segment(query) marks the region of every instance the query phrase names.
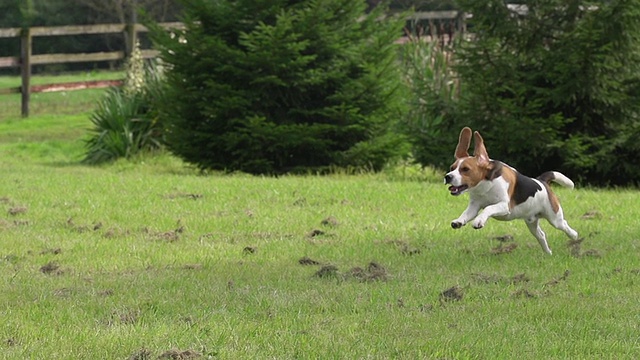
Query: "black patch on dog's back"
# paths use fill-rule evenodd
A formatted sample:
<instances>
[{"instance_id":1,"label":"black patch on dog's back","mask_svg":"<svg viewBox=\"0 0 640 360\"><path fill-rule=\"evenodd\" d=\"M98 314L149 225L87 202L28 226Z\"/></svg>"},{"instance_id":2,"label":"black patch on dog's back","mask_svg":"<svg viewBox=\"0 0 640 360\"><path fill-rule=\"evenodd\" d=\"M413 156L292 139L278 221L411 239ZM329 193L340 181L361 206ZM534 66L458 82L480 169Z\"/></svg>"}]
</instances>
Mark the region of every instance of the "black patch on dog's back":
<instances>
[{"instance_id":1,"label":"black patch on dog's back","mask_svg":"<svg viewBox=\"0 0 640 360\"><path fill-rule=\"evenodd\" d=\"M533 197L537 192L542 190L542 188L538 182L531 178L516 172L516 182L513 197L516 205L525 202L529 197Z\"/></svg>"}]
</instances>

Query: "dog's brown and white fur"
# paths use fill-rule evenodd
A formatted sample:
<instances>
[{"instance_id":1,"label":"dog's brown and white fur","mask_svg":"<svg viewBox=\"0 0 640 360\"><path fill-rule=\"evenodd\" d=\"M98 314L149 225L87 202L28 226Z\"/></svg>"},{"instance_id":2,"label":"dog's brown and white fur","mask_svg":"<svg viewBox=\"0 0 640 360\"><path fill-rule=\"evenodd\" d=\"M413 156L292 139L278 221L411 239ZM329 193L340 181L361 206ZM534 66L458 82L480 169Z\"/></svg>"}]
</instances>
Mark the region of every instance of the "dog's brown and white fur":
<instances>
[{"instance_id":1,"label":"dog's brown and white fur","mask_svg":"<svg viewBox=\"0 0 640 360\"><path fill-rule=\"evenodd\" d=\"M522 175L513 168L501 162L489 159L481 134L474 132L474 156L469 156L468 151L472 136L472 130L466 126L461 132L455 154L455 160L445 178L445 183L451 185L449 189L452 195L459 195L467 191L471 197L467 209L450 224L455 230L473 220L472 225L476 230L482 228L490 217L501 220L523 219L546 253L551 254L545 234L539 225L539 219L544 218L554 227L563 231L573 240L578 239L578 233L567 224L557 197L550 189L550 183L555 182L566 187L573 188L574 184L569 178L558 172L550 171L544 173L535 179Z\"/></svg>"}]
</instances>

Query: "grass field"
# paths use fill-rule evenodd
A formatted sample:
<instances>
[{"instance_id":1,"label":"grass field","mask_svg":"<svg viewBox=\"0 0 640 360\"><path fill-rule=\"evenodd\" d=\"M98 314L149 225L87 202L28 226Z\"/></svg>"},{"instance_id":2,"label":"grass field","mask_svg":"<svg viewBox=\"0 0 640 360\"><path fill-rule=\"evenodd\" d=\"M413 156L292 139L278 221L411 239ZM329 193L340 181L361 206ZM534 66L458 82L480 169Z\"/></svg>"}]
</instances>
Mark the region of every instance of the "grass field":
<instances>
[{"instance_id":1,"label":"grass field","mask_svg":"<svg viewBox=\"0 0 640 360\"><path fill-rule=\"evenodd\" d=\"M84 112L92 108L94 103L98 100L104 91L104 89L90 89L92 90L57 92L55 93L31 93L30 115L36 115L34 116L55 114L58 115L73 115ZM77 74L68 74L41 76L34 76L31 81L31 85L37 85L52 84L81 81L112 80L123 79L125 75L121 72L117 72L96 71ZM21 113L21 94L17 93L18 94L0 95L0 120L19 117ZM0 89L13 88L20 87L21 81L20 77L0 76Z\"/></svg>"},{"instance_id":2,"label":"grass field","mask_svg":"<svg viewBox=\"0 0 640 360\"><path fill-rule=\"evenodd\" d=\"M640 230L640 197L637 190L557 189L570 225L582 234L582 243L570 245L566 236L544 224L554 256L546 256L523 223L490 221L484 229L451 229L449 223L466 207L467 197L451 197L437 174L417 174L416 169L379 174L267 178L242 175L201 174L167 154L97 167L80 166L85 131L89 126L88 111L61 114L43 107L46 114L23 120L9 116L0 121L0 358L6 359L430 359L634 359L640 357Z\"/></svg>"}]
</instances>

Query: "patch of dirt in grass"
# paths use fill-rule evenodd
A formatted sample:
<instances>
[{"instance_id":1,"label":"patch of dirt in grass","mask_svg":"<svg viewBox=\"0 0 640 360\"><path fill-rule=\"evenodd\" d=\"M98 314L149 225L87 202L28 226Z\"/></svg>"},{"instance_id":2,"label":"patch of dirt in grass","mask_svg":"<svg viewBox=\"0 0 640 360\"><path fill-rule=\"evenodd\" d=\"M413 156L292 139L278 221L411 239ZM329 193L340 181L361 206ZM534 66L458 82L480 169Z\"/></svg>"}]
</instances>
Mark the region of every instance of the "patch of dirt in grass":
<instances>
[{"instance_id":1,"label":"patch of dirt in grass","mask_svg":"<svg viewBox=\"0 0 640 360\"><path fill-rule=\"evenodd\" d=\"M323 265L314 275L314 277L323 278L339 278L343 280L348 280L352 279L361 282L384 281L388 280L389 274L385 267L375 262L371 262L365 267L354 267L342 275L335 265ZM306 260L305 257L299 261Z\"/></svg>"},{"instance_id":2,"label":"patch of dirt in grass","mask_svg":"<svg viewBox=\"0 0 640 360\"><path fill-rule=\"evenodd\" d=\"M511 276L510 282L511 284L515 284L523 282L529 282L530 280L530 278L524 273L520 273L522 274L518 274L512 277Z\"/></svg>"},{"instance_id":3,"label":"patch of dirt in grass","mask_svg":"<svg viewBox=\"0 0 640 360\"><path fill-rule=\"evenodd\" d=\"M601 213L600 212L595 210L592 210L587 212L581 216L581 219L585 220L600 219L603 217Z\"/></svg>"},{"instance_id":4,"label":"patch of dirt in grass","mask_svg":"<svg viewBox=\"0 0 640 360\"><path fill-rule=\"evenodd\" d=\"M185 227L178 222L178 227L172 230L162 232L158 232L145 228L144 231L150 235L154 240L170 242L175 242L179 240L181 235L185 232Z\"/></svg>"},{"instance_id":5,"label":"patch of dirt in grass","mask_svg":"<svg viewBox=\"0 0 640 360\"><path fill-rule=\"evenodd\" d=\"M106 290L102 290L97 293L98 296L105 297L111 296L115 293L113 289L104 289Z\"/></svg>"},{"instance_id":6,"label":"patch of dirt in grass","mask_svg":"<svg viewBox=\"0 0 640 360\"><path fill-rule=\"evenodd\" d=\"M4 197L0 197L0 204L7 204L11 202L11 199L9 197L3 196Z\"/></svg>"},{"instance_id":7,"label":"patch of dirt in grass","mask_svg":"<svg viewBox=\"0 0 640 360\"><path fill-rule=\"evenodd\" d=\"M160 359L182 360L193 359L202 357L202 354L194 350L184 350L172 349L167 351L166 351L157 358Z\"/></svg>"},{"instance_id":8,"label":"patch of dirt in grass","mask_svg":"<svg viewBox=\"0 0 640 360\"><path fill-rule=\"evenodd\" d=\"M587 250L586 250L579 255L582 257L593 257L598 258L602 257L601 252L596 249L589 249Z\"/></svg>"},{"instance_id":9,"label":"patch of dirt in grass","mask_svg":"<svg viewBox=\"0 0 640 360\"><path fill-rule=\"evenodd\" d=\"M19 343L13 338L9 338L5 340L4 343L7 347L12 347L17 345Z\"/></svg>"},{"instance_id":10,"label":"patch of dirt in grass","mask_svg":"<svg viewBox=\"0 0 640 360\"><path fill-rule=\"evenodd\" d=\"M63 270L60 269L60 265L56 262L52 261L40 267L40 272L41 272L48 275L59 275L63 274Z\"/></svg>"},{"instance_id":11,"label":"patch of dirt in grass","mask_svg":"<svg viewBox=\"0 0 640 360\"><path fill-rule=\"evenodd\" d=\"M531 299L536 298L539 296L537 294L533 293L526 289L522 289L515 291L512 295L512 297L517 298L526 298Z\"/></svg>"},{"instance_id":12,"label":"patch of dirt in grass","mask_svg":"<svg viewBox=\"0 0 640 360\"><path fill-rule=\"evenodd\" d=\"M530 278L523 273L515 275L511 277L494 274L489 275L489 274L476 273L471 274L476 281L487 284L494 284L501 283L516 284L524 282L529 282Z\"/></svg>"},{"instance_id":13,"label":"patch of dirt in grass","mask_svg":"<svg viewBox=\"0 0 640 360\"><path fill-rule=\"evenodd\" d=\"M311 238L327 234L323 231L318 229L315 229L311 231L306 235Z\"/></svg>"},{"instance_id":14,"label":"patch of dirt in grass","mask_svg":"<svg viewBox=\"0 0 640 360\"><path fill-rule=\"evenodd\" d=\"M567 242L567 246L569 249L571 255L578 258L583 257L602 257L599 251L595 249L589 249L582 252L582 244L585 239L584 238L580 238L576 240L571 240Z\"/></svg>"},{"instance_id":15,"label":"patch of dirt in grass","mask_svg":"<svg viewBox=\"0 0 640 360\"><path fill-rule=\"evenodd\" d=\"M195 200L202 198L203 198L203 194L187 193L177 192L179 193L174 193L166 195L165 198L170 199L185 198Z\"/></svg>"},{"instance_id":16,"label":"patch of dirt in grass","mask_svg":"<svg viewBox=\"0 0 640 360\"><path fill-rule=\"evenodd\" d=\"M9 263L13 263L13 264L17 263L20 259L21 258L14 254L9 254L5 256L1 258L0 257L0 261L5 261Z\"/></svg>"},{"instance_id":17,"label":"patch of dirt in grass","mask_svg":"<svg viewBox=\"0 0 640 360\"><path fill-rule=\"evenodd\" d=\"M570 275L570 271L569 270L565 270L565 271L561 277L553 279L545 284L545 286L554 286L558 284L563 281L566 281L569 275Z\"/></svg>"},{"instance_id":18,"label":"patch of dirt in grass","mask_svg":"<svg viewBox=\"0 0 640 360\"><path fill-rule=\"evenodd\" d=\"M130 234L130 230L124 230L116 227L112 227L103 232L103 237L108 238L113 238L117 237L126 236Z\"/></svg>"},{"instance_id":19,"label":"patch of dirt in grass","mask_svg":"<svg viewBox=\"0 0 640 360\"><path fill-rule=\"evenodd\" d=\"M40 254L40 255L44 255L49 254L57 255L61 253L63 253L62 252L61 248L55 248L51 249L46 249L41 251Z\"/></svg>"},{"instance_id":20,"label":"patch of dirt in grass","mask_svg":"<svg viewBox=\"0 0 640 360\"><path fill-rule=\"evenodd\" d=\"M27 207L23 206L15 206L17 207L13 207L9 208L8 213L9 215L14 216L26 213L28 209Z\"/></svg>"},{"instance_id":21,"label":"patch of dirt in grass","mask_svg":"<svg viewBox=\"0 0 640 360\"><path fill-rule=\"evenodd\" d=\"M81 233L100 230L103 226L102 222L97 222L93 224L89 225L90 224L76 224L73 219L72 217L68 218L66 223L68 227L77 232Z\"/></svg>"},{"instance_id":22,"label":"patch of dirt in grass","mask_svg":"<svg viewBox=\"0 0 640 360\"><path fill-rule=\"evenodd\" d=\"M388 280L388 273L386 269L381 265L375 262L370 262L365 269L359 267L355 267L351 269L345 274L345 278L352 278L358 281L363 282L380 281L384 281Z\"/></svg>"},{"instance_id":23,"label":"patch of dirt in grass","mask_svg":"<svg viewBox=\"0 0 640 360\"><path fill-rule=\"evenodd\" d=\"M65 298L70 296L73 292L73 290L69 288L60 288L54 290L53 293L54 296L59 297Z\"/></svg>"},{"instance_id":24,"label":"patch of dirt in grass","mask_svg":"<svg viewBox=\"0 0 640 360\"><path fill-rule=\"evenodd\" d=\"M244 247L242 252L243 252L244 255L248 255L256 253L257 249L257 247L251 246L248 246Z\"/></svg>"},{"instance_id":25,"label":"patch of dirt in grass","mask_svg":"<svg viewBox=\"0 0 640 360\"><path fill-rule=\"evenodd\" d=\"M152 358L152 353L149 349L143 348L141 348L130 356L129 356L128 360L151 360Z\"/></svg>"},{"instance_id":26,"label":"patch of dirt in grass","mask_svg":"<svg viewBox=\"0 0 640 360\"><path fill-rule=\"evenodd\" d=\"M312 265L321 265L321 263L306 256L298 260L298 263L301 265L307 266Z\"/></svg>"},{"instance_id":27,"label":"patch of dirt in grass","mask_svg":"<svg viewBox=\"0 0 640 360\"><path fill-rule=\"evenodd\" d=\"M110 317L107 321L107 325L124 324L128 325L137 323L141 315L141 311L136 309L125 309L121 310L113 310Z\"/></svg>"},{"instance_id":28,"label":"patch of dirt in grass","mask_svg":"<svg viewBox=\"0 0 640 360\"><path fill-rule=\"evenodd\" d=\"M456 285L441 292L439 298L441 303L447 302L458 301L462 300L464 293L463 289L460 286Z\"/></svg>"},{"instance_id":29,"label":"patch of dirt in grass","mask_svg":"<svg viewBox=\"0 0 640 360\"><path fill-rule=\"evenodd\" d=\"M503 244L505 243L501 243L501 244L496 247L495 247L490 250L491 254L496 255L507 254L512 252L519 246L515 243L509 243L505 245Z\"/></svg>"},{"instance_id":30,"label":"patch of dirt in grass","mask_svg":"<svg viewBox=\"0 0 640 360\"><path fill-rule=\"evenodd\" d=\"M0 229L6 229L11 228L14 224L11 222L7 221L3 219L0 219Z\"/></svg>"},{"instance_id":31,"label":"patch of dirt in grass","mask_svg":"<svg viewBox=\"0 0 640 360\"><path fill-rule=\"evenodd\" d=\"M334 227L338 226L340 224L338 220L334 217L333 216L329 216L321 221L321 225L325 226Z\"/></svg>"},{"instance_id":32,"label":"patch of dirt in grass","mask_svg":"<svg viewBox=\"0 0 640 360\"><path fill-rule=\"evenodd\" d=\"M297 199L293 202L294 207L295 206L304 206L308 203L306 198L302 197Z\"/></svg>"},{"instance_id":33,"label":"patch of dirt in grass","mask_svg":"<svg viewBox=\"0 0 640 360\"><path fill-rule=\"evenodd\" d=\"M314 275L315 277L322 278L336 278L338 274L338 269L336 266L332 265L323 265Z\"/></svg>"},{"instance_id":34,"label":"patch of dirt in grass","mask_svg":"<svg viewBox=\"0 0 640 360\"><path fill-rule=\"evenodd\" d=\"M496 240L500 242L510 242L514 241L514 237L513 236L509 234L504 234L506 235L497 236L492 238L492 240Z\"/></svg>"},{"instance_id":35,"label":"patch of dirt in grass","mask_svg":"<svg viewBox=\"0 0 640 360\"><path fill-rule=\"evenodd\" d=\"M395 245L403 255L412 256L412 255L416 255L421 253L421 250L417 248L412 246L408 243L406 241L400 240L389 240L388 243Z\"/></svg>"}]
</instances>

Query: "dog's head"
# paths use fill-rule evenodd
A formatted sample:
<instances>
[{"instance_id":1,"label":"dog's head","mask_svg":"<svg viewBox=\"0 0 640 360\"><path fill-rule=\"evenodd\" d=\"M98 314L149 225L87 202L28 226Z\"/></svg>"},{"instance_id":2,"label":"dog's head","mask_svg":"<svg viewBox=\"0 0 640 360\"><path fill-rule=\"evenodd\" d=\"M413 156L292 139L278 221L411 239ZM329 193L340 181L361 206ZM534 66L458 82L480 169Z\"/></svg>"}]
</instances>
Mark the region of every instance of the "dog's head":
<instances>
[{"instance_id":1,"label":"dog's head","mask_svg":"<svg viewBox=\"0 0 640 360\"><path fill-rule=\"evenodd\" d=\"M482 138L479 132L473 133L474 143L474 152L473 157L469 155L468 150L470 146L472 135L472 131L469 127L465 127L461 131L458 144L455 151L455 161L451 166L450 171L444 176L445 184L449 184L449 190L452 195L459 195L468 190L473 188L484 180L492 180L499 176L499 165L490 160Z\"/></svg>"}]
</instances>

